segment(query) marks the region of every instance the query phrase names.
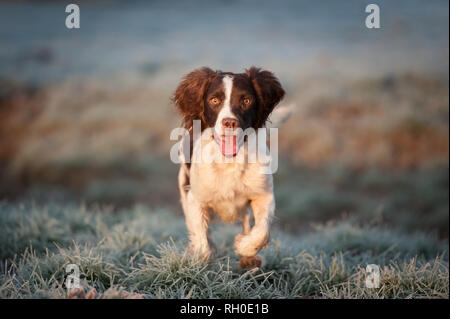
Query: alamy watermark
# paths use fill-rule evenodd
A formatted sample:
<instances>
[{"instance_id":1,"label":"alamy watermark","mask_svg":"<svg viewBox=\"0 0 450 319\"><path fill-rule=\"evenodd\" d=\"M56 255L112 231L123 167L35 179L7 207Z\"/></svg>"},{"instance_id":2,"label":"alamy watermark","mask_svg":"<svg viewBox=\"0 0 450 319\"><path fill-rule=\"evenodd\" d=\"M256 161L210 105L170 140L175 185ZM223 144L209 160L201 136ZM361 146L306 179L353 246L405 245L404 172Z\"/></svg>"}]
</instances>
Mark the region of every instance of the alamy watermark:
<instances>
[{"instance_id":1,"label":"alamy watermark","mask_svg":"<svg viewBox=\"0 0 450 319\"><path fill-rule=\"evenodd\" d=\"M80 281L80 271L78 265L74 264L68 264L65 269L67 274L68 274L65 283L67 291L68 295L72 290L81 288Z\"/></svg>"},{"instance_id":2,"label":"alamy watermark","mask_svg":"<svg viewBox=\"0 0 450 319\"><path fill-rule=\"evenodd\" d=\"M79 29L80 27L80 9L78 5L76 4L70 4L66 6L65 11L65 12L70 14L66 16L65 24L68 29L74 29L72 28Z\"/></svg>"},{"instance_id":3,"label":"alamy watermark","mask_svg":"<svg viewBox=\"0 0 450 319\"><path fill-rule=\"evenodd\" d=\"M378 265L374 264L370 264L366 266L365 273L366 276L365 281L366 288L379 288L380 286L380 269Z\"/></svg>"},{"instance_id":4,"label":"alamy watermark","mask_svg":"<svg viewBox=\"0 0 450 319\"><path fill-rule=\"evenodd\" d=\"M170 139L179 141L173 145L170 151L170 158L172 162L176 164L185 163L251 163L258 163L262 174L274 174L278 168L278 128L260 128L256 130L253 128L248 128L244 130L240 128L230 131L230 135L226 137L217 137L213 128L206 128L202 133L200 120L194 120L192 129L178 128L173 129L170 134ZM235 149L235 153L232 157L224 155L225 150ZM268 135L269 136L270 150L268 146ZM222 149L222 153L217 150Z\"/></svg>"},{"instance_id":5,"label":"alamy watermark","mask_svg":"<svg viewBox=\"0 0 450 319\"><path fill-rule=\"evenodd\" d=\"M68 4L65 8L65 12L70 14L66 16L65 25L68 29L80 29L80 9L79 5L75 4ZM365 18L365 26L370 29L380 29L380 7L376 4L368 4L365 8L365 12L370 14Z\"/></svg>"},{"instance_id":6,"label":"alamy watermark","mask_svg":"<svg viewBox=\"0 0 450 319\"><path fill-rule=\"evenodd\" d=\"M366 6L365 12L370 14L366 17L365 22L366 27L370 29L374 28L379 29L380 27L380 9L378 5L376 4L370 4Z\"/></svg>"}]
</instances>

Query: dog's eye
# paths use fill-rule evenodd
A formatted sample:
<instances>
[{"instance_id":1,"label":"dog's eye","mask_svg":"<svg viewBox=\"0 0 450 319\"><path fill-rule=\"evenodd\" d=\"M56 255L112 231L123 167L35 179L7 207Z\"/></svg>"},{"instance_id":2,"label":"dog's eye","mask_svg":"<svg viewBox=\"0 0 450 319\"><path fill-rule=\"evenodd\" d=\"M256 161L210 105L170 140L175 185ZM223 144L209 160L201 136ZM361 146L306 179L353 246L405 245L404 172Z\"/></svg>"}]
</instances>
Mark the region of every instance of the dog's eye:
<instances>
[{"instance_id":1,"label":"dog's eye","mask_svg":"<svg viewBox=\"0 0 450 319\"><path fill-rule=\"evenodd\" d=\"M216 97L214 97L210 99L210 103L213 105L216 105L220 103L220 100Z\"/></svg>"},{"instance_id":2,"label":"dog's eye","mask_svg":"<svg viewBox=\"0 0 450 319\"><path fill-rule=\"evenodd\" d=\"M249 98L244 98L243 100L243 104L246 106L250 105L251 101L251 99Z\"/></svg>"}]
</instances>

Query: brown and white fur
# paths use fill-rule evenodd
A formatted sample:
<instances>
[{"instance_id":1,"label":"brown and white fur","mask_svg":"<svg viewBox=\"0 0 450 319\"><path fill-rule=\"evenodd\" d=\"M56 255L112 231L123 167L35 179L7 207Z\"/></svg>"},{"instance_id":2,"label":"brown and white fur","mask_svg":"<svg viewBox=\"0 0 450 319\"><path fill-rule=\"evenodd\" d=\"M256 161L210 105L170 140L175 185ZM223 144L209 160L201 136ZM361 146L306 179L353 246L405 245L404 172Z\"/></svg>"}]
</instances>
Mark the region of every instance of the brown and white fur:
<instances>
[{"instance_id":1,"label":"brown and white fur","mask_svg":"<svg viewBox=\"0 0 450 319\"><path fill-rule=\"evenodd\" d=\"M258 161L251 163L245 160L251 151L244 140L243 145L233 145L232 150L225 151L223 144L237 128L244 130L250 127L256 129L264 127L269 115L285 94L277 78L270 72L253 67L241 73L214 71L207 67L195 70L184 76L175 93L173 100L183 118L185 128L192 132L193 120L200 120L202 133L209 127L210 135L205 139L198 138L194 141L191 133L191 163L181 163L178 179L180 195L190 241L188 251L207 259L214 253L215 248L209 237L208 226L214 214L218 215L225 222L242 221L243 233L236 236L234 246L237 254L244 256L254 256L269 242L269 226L274 215L275 205L272 174L263 174L260 169L262 164ZM196 160L197 148L201 145L203 153L213 158L228 157L228 162L218 161L207 162ZM253 213L254 224L251 228L249 210Z\"/></svg>"}]
</instances>

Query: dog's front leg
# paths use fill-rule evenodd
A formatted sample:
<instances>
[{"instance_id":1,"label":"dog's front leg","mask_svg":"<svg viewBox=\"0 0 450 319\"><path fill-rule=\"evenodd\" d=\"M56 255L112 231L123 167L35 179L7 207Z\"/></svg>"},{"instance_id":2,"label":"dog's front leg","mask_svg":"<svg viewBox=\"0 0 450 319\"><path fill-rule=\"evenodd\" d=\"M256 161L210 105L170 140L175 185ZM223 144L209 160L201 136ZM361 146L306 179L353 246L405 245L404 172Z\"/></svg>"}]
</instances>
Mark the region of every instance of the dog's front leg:
<instances>
[{"instance_id":1,"label":"dog's front leg","mask_svg":"<svg viewBox=\"0 0 450 319\"><path fill-rule=\"evenodd\" d=\"M235 243L235 249L238 254L244 256L255 256L261 249L267 245L269 238L269 228L271 220L274 214L275 206L274 196L271 192L257 197L250 202L255 221L255 224L251 230L247 235L240 234L236 236Z\"/></svg>"},{"instance_id":2,"label":"dog's front leg","mask_svg":"<svg viewBox=\"0 0 450 319\"><path fill-rule=\"evenodd\" d=\"M189 244L188 253L199 256L204 260L209 259L213 253L213 248L208 236L209 214L207 208L195 198L190 190L187 195L187 206L185 212L186 225L188 230L190 243Z\"/></svg>"}]
</instances>

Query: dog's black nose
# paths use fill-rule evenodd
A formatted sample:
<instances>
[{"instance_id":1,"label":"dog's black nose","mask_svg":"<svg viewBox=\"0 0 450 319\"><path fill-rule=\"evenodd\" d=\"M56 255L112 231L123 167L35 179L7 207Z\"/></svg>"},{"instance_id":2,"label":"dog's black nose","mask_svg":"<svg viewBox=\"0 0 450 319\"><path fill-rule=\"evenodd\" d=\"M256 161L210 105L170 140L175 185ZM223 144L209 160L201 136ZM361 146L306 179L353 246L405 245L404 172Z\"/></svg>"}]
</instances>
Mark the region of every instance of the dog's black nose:
<instances>
[{"instance_id":1,"label":"dog's black nose","mask_svg":"<svg viewBox=\"0 0 450 319\"><path fill-rule=\"evenodd\" d=\"M234 129L238 128L238 121L236 119L230 118L224 118L222 121L222 126L225 128L229 128Z\"/></svg>"}]
</instances>

